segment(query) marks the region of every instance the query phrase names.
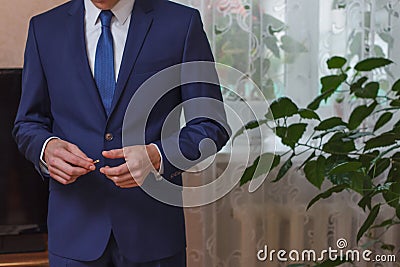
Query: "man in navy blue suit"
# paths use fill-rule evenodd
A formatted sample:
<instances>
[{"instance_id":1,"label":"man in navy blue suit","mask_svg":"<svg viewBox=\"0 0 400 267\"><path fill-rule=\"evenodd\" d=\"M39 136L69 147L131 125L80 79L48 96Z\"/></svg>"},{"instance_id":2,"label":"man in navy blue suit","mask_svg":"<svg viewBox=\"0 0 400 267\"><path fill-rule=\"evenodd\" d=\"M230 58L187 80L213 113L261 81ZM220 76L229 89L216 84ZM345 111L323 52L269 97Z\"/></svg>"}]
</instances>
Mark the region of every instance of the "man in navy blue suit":
<instances>
[{"instance_id":1,"label":"man in navy blue suit","mask_svg":"<svg viewBox=\"0 0 400 267\"><path fill-rule=\"evenodd\" d=\"M31 19L25 54L21 99L13 133L20 150L33 163L44 179L49 179L50 186L48 224L50 266L61 266L171 266L175 267L186 266L186 246L183 208L175 207L159 202L145 193L139 185L161 174L163 178L178 185L182 184L181 173L186 169L177 167L166 155L165 147L161 139L162 126L171 111L185 101L204 97L222 102L219 86L200 82L179 86L162 95L146 121L145 139L143 143L122 148L122 127L124 116L131 98L143 82L159 71L177 64L196 61L214 61L198 10L164 0L73 0ZM212 140L219 151L229 138L223 104L209 109L215 111L212 117L199 117L189 121L182 129L176 128L179 137L176 142L185 157L194 160L202 156L199 147L202 140ZM196 114L198 106L189 104L185 109L189 114ZM142 118L140 103L132 116ZM96 165L95 159L101 160Z\"/></svg>"}]
</instances>

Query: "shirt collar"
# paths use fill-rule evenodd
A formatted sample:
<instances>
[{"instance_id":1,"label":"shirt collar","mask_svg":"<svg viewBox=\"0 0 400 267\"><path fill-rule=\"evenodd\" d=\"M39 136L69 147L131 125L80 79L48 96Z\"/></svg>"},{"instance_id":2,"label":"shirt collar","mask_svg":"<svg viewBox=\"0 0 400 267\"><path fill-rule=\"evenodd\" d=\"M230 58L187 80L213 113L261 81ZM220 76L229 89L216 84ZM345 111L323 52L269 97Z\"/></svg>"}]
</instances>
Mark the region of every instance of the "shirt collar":
<instances>
[{"instance_id":1,"label":"shirt collar","mask_svg":"<svg viewBox=\"0 0 400 267\"><path fill-rule=\"evenodd\" d=\"M111 10L119 23L122 25L125 24L132 11L134 4L135 0L119 0L118 2ZM101 10L96 7L92 2L91 0L84 0L84 3L87 20L90 24L92 26L96 25L99 21L98 18L101 11Z\"/></svg>"}]
</instances>

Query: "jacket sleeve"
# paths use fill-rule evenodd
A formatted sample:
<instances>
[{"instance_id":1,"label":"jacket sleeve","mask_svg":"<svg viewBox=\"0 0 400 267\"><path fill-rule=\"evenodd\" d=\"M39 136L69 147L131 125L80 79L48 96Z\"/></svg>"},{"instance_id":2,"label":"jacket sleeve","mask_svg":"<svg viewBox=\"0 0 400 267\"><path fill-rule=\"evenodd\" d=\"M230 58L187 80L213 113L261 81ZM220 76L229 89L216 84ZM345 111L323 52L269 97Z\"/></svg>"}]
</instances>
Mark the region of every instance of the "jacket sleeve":
<instances>
[{"instance_id":1,"label":"jacket sleeve","mask_svg":"<svg viewBox=\"0 0 400 267\"><path fill-rule=\"evenodd\" d=\"M186 122L186 126L181 129L180 132L161 140L155 142L159 148L163 159L163 174L164 178L169 179L179 175L184 171L195 165L199 162L214 154L224 146L230 137L231 131L227 123L217 74L213 63L214 59L212 53L207 37L204 31L199 12L195 10L192 15L186 37L182 60L183 63L192 62L209 62L209 64L203 65L192 64L187 67L183 66L181 72L182 78L181 94ZM201 82L189 83L185 83L185 81L204 81L205 75L207 79L214 81L211 83Z\"/></svg>"},{"instance_id":2,"label":"jacket sleeve","mask_svg":"<svg viewBox=\"0 0 400 267\"><path fill-rule=\"evenodd\" d=\"M19 106L14 125L13 135L20 151L24 154L26 158L34 164L36 170L44 177L50 177L41 171L40 164L40 156L43 145L47 139L51 137L52 120L50 110L50 102L49 98L46 78L41 60L35 33L34 17L30 23L24 58L24 64L22 78L22 92Z\"/></svg>"}]
</instances>

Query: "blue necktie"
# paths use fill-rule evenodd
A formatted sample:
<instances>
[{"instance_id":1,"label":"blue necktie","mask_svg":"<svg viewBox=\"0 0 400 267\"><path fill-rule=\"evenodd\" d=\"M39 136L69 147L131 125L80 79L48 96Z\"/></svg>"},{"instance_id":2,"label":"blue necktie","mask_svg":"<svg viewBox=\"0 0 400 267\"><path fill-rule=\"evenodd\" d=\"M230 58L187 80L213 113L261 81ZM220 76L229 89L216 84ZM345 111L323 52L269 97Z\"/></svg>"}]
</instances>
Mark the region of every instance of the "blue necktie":
<instances>
[{"instance_id":1,"label":"blue necktie","mask_svg":"<svg viewBox=\"0 0 400 267\"><path fill-rule=\"evenodd\" d=\"M111 106L113 98L116 85L114 65L113 39L110 28L111 20L113 16L112 12L109 10L103 10L100 14L100 18L102 26L102 32L97 44L97 47L95 61L95 80L105 108L107 115L109 115L111 111Z\"/></svg>"}]
</instances>

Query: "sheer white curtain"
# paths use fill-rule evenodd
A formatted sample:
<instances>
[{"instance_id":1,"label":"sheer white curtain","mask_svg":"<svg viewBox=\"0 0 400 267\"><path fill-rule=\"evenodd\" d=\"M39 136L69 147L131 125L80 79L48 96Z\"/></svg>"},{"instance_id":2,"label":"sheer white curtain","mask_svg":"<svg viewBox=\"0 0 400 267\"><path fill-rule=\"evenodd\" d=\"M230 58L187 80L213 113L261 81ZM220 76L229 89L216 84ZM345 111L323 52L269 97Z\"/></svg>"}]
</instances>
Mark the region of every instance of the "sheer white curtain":
<instances>
[{"instance_id":1,"label":"sheer white curtain","mask_svg":"<svg viewBox=\"0 0 400 267\"><path fill-rule=\"evenodd\" d=\"M399 23L399 0L393 0L212 0L173 0L199 9L202 15L205 28L217 62L223 63L234 67L251 76L270 100L277 96L288 95L295 99L300 104L305 103L318 93L320 75L328 73L324 62L332 55L339 55L346 56L354 61L370 56L390 56L395 62L399 57ZM235 90L247 90L249 99L258 98L252 92L251 88L246 87Z\"/></svg>"},{"instance_id":2,"label":"sheer white curtain","mask_svg":"<svg viewBox=\"0 0 400 267\"><path fill-rule=\"evenodd\" d=\"M333 55L347 56L353 63L370 56L387 56L397 63L392 66L389 72L377 71L372 75L381 82L382 90L386 90L394 80L399 78L400 68L400 1L388 0L174 0L200 10L216 61L235 67L253 79L268 99L286 95L295 100L300 107L306 105L319 91L319 77L329 73L324 62ZM272 249L326 249L330 246L334 247L338 238L345 238L351 248L356 248L355 235L365 216L357 206L358 196L350 194L340 194L327 201L323 201L306 213L305 206L318 192L307 183L300 172L293 171L278 184L269 183L274 172L261 189L251 194L247 192L247 187L238 187L222 199L205 207L186 209L188 241L188 262L190 267L266 266L266 262L257 262L256 251L266 245ZM197 178L206 180L217 176L226 163L223 155L219 155L217 163ZM248 100L256 100L260 97L247 83L238 83L237 87L231 89L242 92ZM345 114L346 104L337 104L333 101L325 106L327 114ZM393 231L386 234L387 243L399 244L399 233ZM226 101L236 101L232 95L224 91ZM245 163L238 160L237 170L245 168ZM268 266L287 266L273 261ZM381 266L362 263L357 266ZM186 177L189 184L193 177Z\"/></svg>"}]
</instances>

